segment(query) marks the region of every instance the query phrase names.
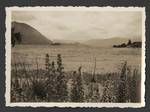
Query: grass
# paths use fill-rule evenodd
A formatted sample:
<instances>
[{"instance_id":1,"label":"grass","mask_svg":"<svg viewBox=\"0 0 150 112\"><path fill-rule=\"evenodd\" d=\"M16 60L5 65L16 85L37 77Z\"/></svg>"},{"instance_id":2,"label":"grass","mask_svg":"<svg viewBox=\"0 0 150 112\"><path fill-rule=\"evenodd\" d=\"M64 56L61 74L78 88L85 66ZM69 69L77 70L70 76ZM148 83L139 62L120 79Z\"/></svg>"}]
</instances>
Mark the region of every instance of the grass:
<instances>
[{"instance_id":1,"label":"grass","mask_svg":"<svg viewBox=\"0 0 150 112\"><path fill-rule=\"evenodd\" d=\"M57 60L50 60L49 55L50 54L46 54L45 59L45 69L41 69L40 66L39 62L35 59L37 64L32 66L36 66L36 69L31 69L32 65L28 66L30 65L25 61L15 62L12 64L13 67L11 71L11 102L140 102L140 90L141 76L140 71L137 70L139 69L133 69L133 70L128 66L127 62L120 66L121 69L117 72L111 73L105 73L101 74L97 73L92 73L82 72L82 66L81 68L80 66L78 70L73 70L69 72L65 72L65 68L63 66L62 62L61 55L57 55ZM26 59L21 59L24 60Z\"/></svg>"}]
</instances>

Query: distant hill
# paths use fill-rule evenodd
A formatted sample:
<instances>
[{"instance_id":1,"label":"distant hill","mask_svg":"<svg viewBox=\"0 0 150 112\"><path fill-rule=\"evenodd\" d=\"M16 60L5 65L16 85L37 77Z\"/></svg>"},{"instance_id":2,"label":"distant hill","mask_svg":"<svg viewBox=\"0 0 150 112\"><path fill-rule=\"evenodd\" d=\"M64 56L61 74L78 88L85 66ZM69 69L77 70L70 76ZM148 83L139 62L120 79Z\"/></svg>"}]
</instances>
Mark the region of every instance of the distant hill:
<instances>
[{"instance_id":1,"label":"distant hill","mask_svg":"<svg viewBox=\"0 0 150 112\"><path fill-rule=\"evenodd\" d=\"M38 31L34 28L27 24L23 23L16 22L12 22L12 26L14 29L14 33L16 33L20 32L22 40L20 44L52 44L52 41L48 39Z\"/></svg>"},{"instance_id":2,"label":"distant hill","mask_svg":"<svg viewBox=\"0 0 150 112\"><path fill-rule=\"evenodd\" d=\"M116 38L102 39L94 39L83 42L83 44L96 47L112 47L114 45L122 43L127 43L129 39L128 38L124 38L114 37ZM133 38L135 39L131 39L131 41L137 41L140 39Z\"/></svg>"},{"instance_id":3,"label":"distant hill","mask_svg":"<svg viewBox=\"0 0 150 112\"><path fill-rule=\"evenodd\" d=\"M53 39L53 42L56 43L69 44L70 44L79 43L73 40L71 40L59 39Z\"/></svg>"}]
</instances>

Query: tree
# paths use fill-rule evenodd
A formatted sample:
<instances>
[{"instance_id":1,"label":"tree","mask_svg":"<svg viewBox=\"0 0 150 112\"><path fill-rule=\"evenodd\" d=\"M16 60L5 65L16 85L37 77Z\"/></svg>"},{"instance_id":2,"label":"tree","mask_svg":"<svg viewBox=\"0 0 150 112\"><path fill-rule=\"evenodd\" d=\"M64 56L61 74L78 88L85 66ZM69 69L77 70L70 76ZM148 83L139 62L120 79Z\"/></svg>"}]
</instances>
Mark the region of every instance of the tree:
<instances>
[{"instance_id":1,"label":"tree","mask_svg":"<svg viewBox=\"0 0 150 112\"><path fill-rule=\"evenodd\" d=\"M22 36L20 32L15 33L14 30L15 32L15 28L11 28L11 44L13 48L18 41L19 45L22 41Z\"/></svg>"},{"instance_id":2,"label":"tree","mask_svg":"<svg viewBox=\"0 0 150 112\"><path fill-rule=\"evenodd\" d=\"M16 32L18 33L15 33L15 37L18 43L20 44L22 41L22 37L20 32Z\"/></svg>"},{"instance_id":3,"label":"tree","mask_svg":"<svg viewBox=\"0 0 150 112\"><path fill-rule=\"evenodd\" d=\"M127 45L131 45L131 40L128 40L128 41Z\"/></svg>"},{"instance_id":4,"label":"tree","mask_svg":"<svg viewBox=\"0 0 150 112\"><path fill-rule=\"evenodd\" d=\"M11 29L11 44L13 48L15 45L15 39L14 30L16 29L12 28Z\"/></svg>"}]
</instances>

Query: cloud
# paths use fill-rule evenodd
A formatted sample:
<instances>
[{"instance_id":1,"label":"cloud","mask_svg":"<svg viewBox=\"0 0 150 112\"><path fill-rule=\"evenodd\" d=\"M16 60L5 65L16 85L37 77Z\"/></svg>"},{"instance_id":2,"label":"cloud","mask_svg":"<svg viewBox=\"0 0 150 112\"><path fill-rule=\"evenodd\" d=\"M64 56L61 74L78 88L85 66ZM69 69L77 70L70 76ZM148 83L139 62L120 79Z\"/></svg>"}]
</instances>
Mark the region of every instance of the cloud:
<instances>
[{"instance_id":1,"label":"cloud","mask_svg":"<svg viewBox=\"0 0 150 112\"><path fill-rule=\"evenodd\" d=\"M22 12L13 12L12 16L12 20L16 20L17 21L26 23L32 26L38 30L44 35L48 38L52 40L55 39L61 39L78 40L95 39L102 38L121 37L125 37L129 38L136 37L141 37L142 31L142 17L141 12L130 12L132 11L128 12L122 11L124 12L98 11L93 12L95 11L90 12L86 11L27 11Z\"/></svg>"},{"instance_id":2,"label":"cloud","mask_svg":"<svg viewBox=\"0 0 150 112\"><path fill-rule=\"evenodd\" d=\"M28 12L17 11L13 11L12 14L12 21L28 21L36 19L35 18L33 14Z\"/></svg>"}]
</instances>

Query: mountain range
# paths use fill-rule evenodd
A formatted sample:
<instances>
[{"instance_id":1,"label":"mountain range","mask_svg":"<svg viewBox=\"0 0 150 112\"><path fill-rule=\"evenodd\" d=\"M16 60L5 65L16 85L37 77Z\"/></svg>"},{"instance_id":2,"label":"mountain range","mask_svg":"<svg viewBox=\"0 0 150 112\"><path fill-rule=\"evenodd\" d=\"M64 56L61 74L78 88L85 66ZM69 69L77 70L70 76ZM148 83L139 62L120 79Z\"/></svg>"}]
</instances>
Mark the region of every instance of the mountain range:
<instances>
[{"instance_id":1,"label":"mountain range","mask_svg":"<svg viewBox=\"0 0 150 112\"><path fill-rule=\"evenodd\" d=\"M53 43L67 44L71 44L84 45L95 47L113 47L111 46L123 43L127 43L129 39L132 41L141 41L141 39L139 38L134 38L130 39L130 38L117 37L105 39L94 39L83 41L78 41L78 42L71 40L53 40L53 41L47 38L37 30L31 26L27 24L18 22L12 22L12 27L14 28L14 32L16 33L20 32L22 40L20 44L37 44L41 45L42 44L46 45L47 44L53 45Z\"/></svg>"}]
</instances>

